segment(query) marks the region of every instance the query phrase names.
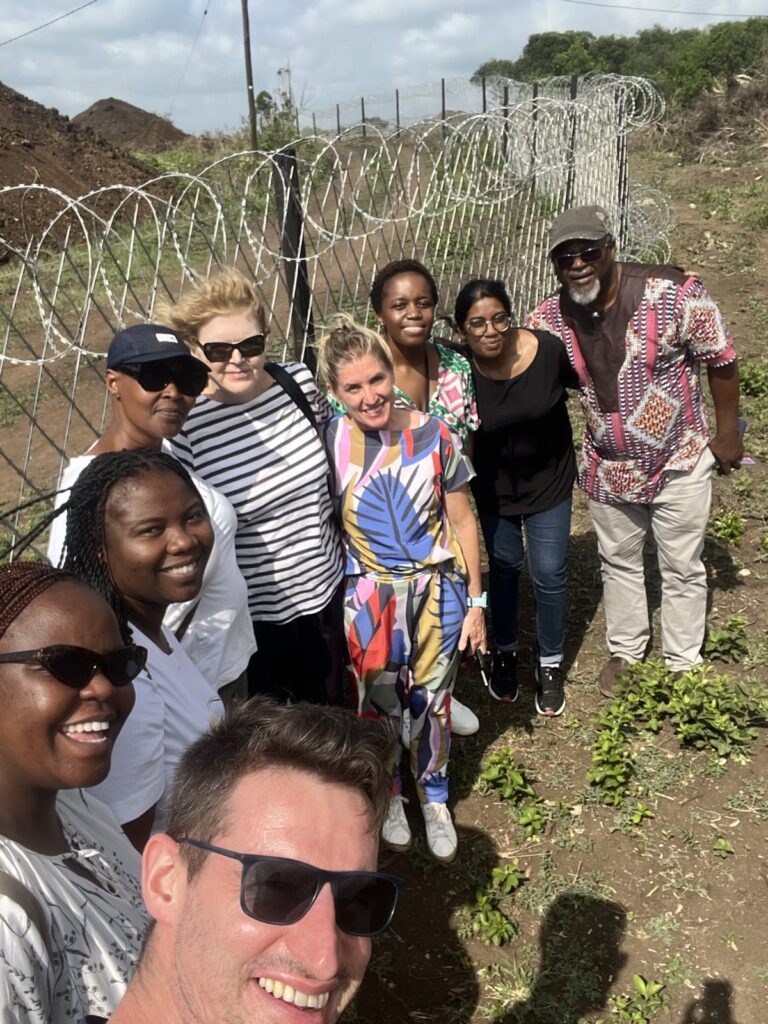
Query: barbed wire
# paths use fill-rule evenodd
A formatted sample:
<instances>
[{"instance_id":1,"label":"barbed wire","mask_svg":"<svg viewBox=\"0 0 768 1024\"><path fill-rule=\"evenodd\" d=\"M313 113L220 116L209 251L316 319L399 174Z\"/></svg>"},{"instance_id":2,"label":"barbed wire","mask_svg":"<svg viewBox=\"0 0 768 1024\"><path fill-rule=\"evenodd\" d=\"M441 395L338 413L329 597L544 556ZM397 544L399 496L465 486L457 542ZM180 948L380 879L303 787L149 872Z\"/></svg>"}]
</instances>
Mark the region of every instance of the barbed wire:
<instances>
[{"instance_id":1,"label":"barbed wire","mask_svg":"<svg viewBox=\"0 0 768 1024\"><path fill-rule=\"evenodd\" d=\"M151 319L159 298L176 301L192 281L218 266L238 265L254 280L279 347L298 359L312 338L312 326L343 310L364 321L371 316L368 293L376 269L391 259L414 255L430 265L447 304L468 276L496 276L506 280L514 306L523 314L556 284L546 254L546 233L551 219L570 204L601 203L611 216L624 258L668 259L672 209L659 192L627 182L626 136L659 117L664 104L649 82L608 76L580 78L575 101L571 79L549 79L534 98L528 85L493 84L494 95L509 100L486 111L425 118L397 132L368 123L349 126L339 134L306 133L280 152L239 152L216 160L198 174L167 173L136 186L115 184L78 197L38 184L0 188L0 223L17 226L17 235L0 240L8 258L0 267L0 391L17 424L5 429L0 450L0 484L7 495L16 487L18 507L33 493L47 494L56 481L51 468L86 448L99 435L106 409L102 359L113 333L121 326ZM299 269L311 296L311 307L297 318L296 294ZM299 237L286 247L286 230L294 201L301 214ZM33 222L41 225L33 234L24 227Z\"/></svg>"},{"instance_id":2,"label":"barbed wire","mask_svg":"<svg viewBox=\"0 0 768 1024\"><path fill-rule=\"evenodd\" d=\"M581 81L579 101L563 98L571 89L570 79L552 79L544 95L474 115L457 115L406 129L394 135L368 125L365 143L360 147L360 126L351 126L338 137L303 136L292 143L303 169L301 192L305 236L313 241L306 262L318 262L341 243L352 247L384 229L444 221L463 208L497 210L527 193L534 183L539 193L555 201L566 164L576 179L593 165L592 192L607 191L607 179L615 176L615 140L659 116L662 102L651 85L639 79L625 80L611 76L587 76ZM121 292L113 285L109 252L124 251L129 264L136 262L139 243L145 255L153 252L155 277L170 253L182 275L189 279L189 242L204 227L212 252L230 253L232 237L250 252L258 284L265 281L282 260L279 214L271 200L271 184L285 175L275 153L244 151L217 160L199 174L168 173L139 186L112 185L75 199L42 184L1 188L0 203L16 194L24 199L41 192L61 206L25 252L0 237L0 241L23 262L23 275L31 288L45 340L45 355L12 355L5 344L0 361L24 365L56 361L76 346L92 357L103 353L84 341L89 310L97 284L116 323L144 312L130 301L130 272L122 274ZM64 223L67 241L62 252L77 249L84 304L74 330L59 323L41 268L60 245L56 240ZM668 225L668 215L647 212L661 207L660 196L643 192L643 210L633 217L625 248L629 253L657 249ZM600 200L615 208L619 197L601 196ZM237 195L230 190L240 171ZM60 279L53 292L61 293ZM319 187L325 198L318 203Z\"/></svg>"}]
</instances>

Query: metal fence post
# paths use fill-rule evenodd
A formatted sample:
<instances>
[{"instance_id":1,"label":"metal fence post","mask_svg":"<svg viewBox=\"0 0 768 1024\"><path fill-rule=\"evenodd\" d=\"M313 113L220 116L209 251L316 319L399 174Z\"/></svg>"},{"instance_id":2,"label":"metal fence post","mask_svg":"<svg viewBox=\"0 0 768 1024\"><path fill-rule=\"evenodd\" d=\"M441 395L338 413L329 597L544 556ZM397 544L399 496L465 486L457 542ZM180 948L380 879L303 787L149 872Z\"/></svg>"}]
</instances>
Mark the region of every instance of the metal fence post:
<instances>
[{"instance_id":1,"label":"metal fence post","mask_svg":"<svg viewBox=\"0 0 768 1024\"><path fill-rule=\"evenodd\" d=\"M628 156L627 138L625 134L619 133L616 140L618 172L617 177L617 187L618 225L617 238L619 255L623 252L628 239L629 195ZM617 89L615 96L616 114L616 123L621 124L619 118L623 92Z\"/></svg>"},{"instance_id":2,"label":"metal fence post","mask_svg":"<svg viewBox=\"0 0 768 1024\"><path fill-rule=\"evenodd\" d=\"M399 89L395 89L395 94L396 116L396 123L397 133L399 134L401 128L400 121L400 104Z\"/></svg>"},{"instance_id":3,"label":"metal fence post","mask_svg":"<svg viewBox=\"0 0 768 1024\"><path fill-rule=\"evenodd\" d=\"M575 105L578 92L578 75L572 75L570 85L570 97L572 104L570 115L571 122L567 156L567 174L565 208L569 209L573 203L576 183L576 168L575 153L577 122L577 113Z\"/></svg>"},{"instance_id":4,"label":"metal fence post","mask_svg":"<svg viewBox=\"0 0 768 1024\"><path fill-rule=\"evenodd\" d=\"M336 107L337 131L337 135L341 135L340 107L337 102Z\"/></svg>"},{"instance_id":5,"label":"metal fence post","mask_svg":"<svg viewBox=\"0 0 768 1024\"><path fill-rule=\"evenodd\" d=\"M361 97L361 112L362 132L362 136L365 140L366 136L366 121L365 106L364 97Z\"/></svg>"},{"instance_id":6,"label":"metal fence post","mask_svg":"<svg viewBox=\"0 0 768 1024\"><path fill-rule=\"evenodd\" d=\"M539 84L537 80L532 87L532 129L531 152L531 164L532 194L535 195L536 191L536 179L535 170L538 153L538 116L539 108L538 104L539 88Z\"/></svg>"},{"instance_id":7,"label":"metal fence post","mask_svg":"<svg viewBox=\"0 0 768 1024\"><path fill-rule=\"evenodd\" d=\"M293 358L305 362L313 372L317 366L314 345L314 326L312 312L312 298L308 279L303 229L303 213L301 205L297 156L295 148L287 147L275 154L273 175L277 211L281 226L280 247L289 299L289 330L293 340Z\"/></svg>"},{"instance_id":8,"label":"metal fence post","mask_svg":"<svg viewBox=\"0 0 768 1024\"><path fill-rule=\"evenodd\" d=\"M441 111L442 129L443 139L446 135L446 100L445 79L441 77Z\"/></svg>"},{"instance_id":9,"label":"metal fence post","mask_svg":"<svg viewBox=\"0 0 768 1024\"><path fill-rule=\"evenodd\" d=\"M504 122L502 144L502 150L505 161L507 160L508 152L509 120L509 85L505 83L503 91L503 120Z\"/></svg>"},{"instance_id":10,"label":"metal fence post","mask_svg":"<svg viewBox=\"0 0 768 1024\"><path fill-rule=\"evenodd\" d=\"M481 80L482 86L482 111L484 114L487 113L487 97L486 78L484 75Z\"/></svg>"}]
</instances>

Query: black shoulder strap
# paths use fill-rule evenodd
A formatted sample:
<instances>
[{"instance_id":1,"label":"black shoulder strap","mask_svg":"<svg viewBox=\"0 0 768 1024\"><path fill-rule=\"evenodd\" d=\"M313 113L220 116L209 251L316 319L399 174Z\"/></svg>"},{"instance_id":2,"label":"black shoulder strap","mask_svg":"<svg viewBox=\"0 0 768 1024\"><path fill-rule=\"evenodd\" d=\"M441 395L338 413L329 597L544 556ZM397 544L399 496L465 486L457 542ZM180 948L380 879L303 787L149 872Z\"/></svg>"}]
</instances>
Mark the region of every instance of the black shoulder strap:
<instances>
[{"instance_id":1,"label":"black shoulder strap","mask_svg":"<svg viewBox=\"0 0 768 1024\"><path fill-rule=\"evenodd\" d=\"M299 409L311 424L318 435L327 463L327 487L336 522L340 524L339 513L336 499L332 461L326 441L329 421L319 424L308 399L298 383L290 373L282 366L276 363L265 363L264 368L292 399Z\"/></svg>"},{"instance_id":2,"label":"black shoulder strap","mask_svg":"<svg viewBox=\"0 0 768 1024\"><path fill-rule=\"evenodd\" d=\"M294 377L279 363L264 363L264 368L291 398L316 431L320 434L320 428L315 414L307 397Z\"/></svg>"}]
</instances>

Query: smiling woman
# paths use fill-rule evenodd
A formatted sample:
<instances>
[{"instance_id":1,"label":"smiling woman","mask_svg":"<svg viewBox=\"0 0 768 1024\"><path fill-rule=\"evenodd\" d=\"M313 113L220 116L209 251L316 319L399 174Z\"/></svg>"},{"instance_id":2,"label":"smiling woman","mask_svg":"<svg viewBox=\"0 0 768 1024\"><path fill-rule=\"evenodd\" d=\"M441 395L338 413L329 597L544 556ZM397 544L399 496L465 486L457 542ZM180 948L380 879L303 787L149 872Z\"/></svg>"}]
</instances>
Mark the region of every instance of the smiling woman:
<instances>
[{"instance_id":1,"label":"smiling woman","mask_svg":"<svg viewBox=\"0 0 768 1024\"><path fill-rule=\"evenodd\" d=\"M266 363L267 321L254 283L235 269L222 269L185 292L177 306L161 307L159 313L209 366L209 383L170 446L182 463L228 497L238 514L237 558L248 586L250 610L258 649L248 667L249 694L266 692L282 698L334 704L346 702L342 614L342 564L338 534L328 488L328 463L319 434L331 411L304 364Z\"/></svg>"},{"instance_id":2,"label":"smiling woman","mask_svg":"<svg viewBox=\"0 0 768 1024\"><path fill-rule=\"evenodd\" d=\"M141 848L152 830L162 829L165 801L180 753L223 711L219 698L163 622L168 603L192 601L199 592L213 541L210 519L189 474L173 457L160 452L136 450L101 454L88 465L74 485L67 506L66 566L96 588L115 610L126 642L132 636L149 651L146 669L136 678L136 707L116 747L110 774L94 791L109 805L136 847Z\"/></svg>"},{"instance_id":3,"label":"smiling woman","mask_svg":"<svg viewBox=\"0 0 768 1024\"><path fill-rule=\"evenodd\" d=\"M86 467L98 454L143 448L158 450L181 429L191 408L208 383L207 365L192 356L184 343L170 328L155 324L137 324L116 333L107 352L106 386L110 398L111 418L108 428L86 453L71 460L63 474L57 499L57 509L66 502L70 489ZM255 645L247 603L247 588L235 558L236 513L226 497L197 477L194 481L210 517L216 540L198 596L192 601L168 605L164 622L177 636L189 656L209 682L220 691L236 688L238 678L243 676ZM63 512L52 523L47 555L52 564L59 564L65 540L66 516Z\"/></svg>"},{"instance_id":4,"label":"smiling woman","mask_svg":"<svg viewBox=\"0 0 768 1024\"><path fill-rule=\"evenodd\" d=\"M447 763L451 737L451 704L460 651L484 650L486 642L477 529L466 492L473 471L444 422L417 410L396 405L394 360L387 345L371 330L342 316L319 344L320 370L331 391L347 412L330 423L326 435L332 462L346 557L345 620L351 669L356 681L359 711L366 716L390 717L404 736L424 815L428 849L438 859L447 863L456 856L457 838L448 807ZM393 795L381 835L397 851L409 848L412 834L404 811L398 767L393 780Z\"/></svg>"},{"instance_id":5,"label":"smiling woman","mask_svg":"<svg viewBox=\"0 0 768 1024\"><path fill-rule=\"evenodd\" d=\"M114 614L102 597L68 573L37 563L18 562L0 568L0 697L4 710L0 720L0 1019L35 1024L63 1024L92 1014L111 1013L121 998L136 962L146 922L138 881L139 859L105 806L78 790L100 783L107 774L114 745L134 702L133 682L147 655L141 647L125 645Z\"/></svg>"}]
</instances>

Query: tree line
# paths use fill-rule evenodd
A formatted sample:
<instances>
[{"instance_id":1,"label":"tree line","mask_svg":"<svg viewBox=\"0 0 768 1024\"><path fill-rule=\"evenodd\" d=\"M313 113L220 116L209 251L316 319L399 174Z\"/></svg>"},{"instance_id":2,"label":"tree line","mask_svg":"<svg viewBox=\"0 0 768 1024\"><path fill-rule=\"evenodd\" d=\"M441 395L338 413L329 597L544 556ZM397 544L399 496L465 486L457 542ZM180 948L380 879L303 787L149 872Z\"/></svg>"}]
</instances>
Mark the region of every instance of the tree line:
<instances>
[{"instance_id":1,"label":"tree line","mask_svg":"<svg viewBox=\"0 0 768 1024\"><path fill-rule=\"evenodd\" d=\"M552 76L582 74L593 72L641 76L652 80L668 100L687 105L716 82L724 82L735 74L761 72L768 63L768 18L755 17L736 22L726 21L701 29L665 29L658 25L630 36L614 35L596 35L586 31L547 32L531 35L518 60L492 59L479 66L471 80L477 84L483 77L501 76L520 81L534 81Z\"/></svg>"}]
</instances>

